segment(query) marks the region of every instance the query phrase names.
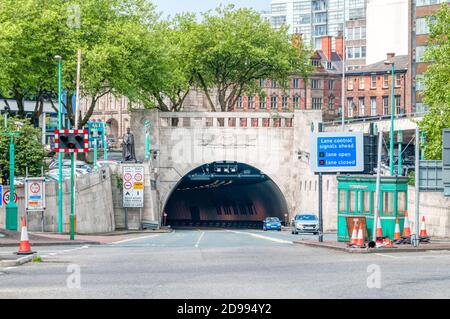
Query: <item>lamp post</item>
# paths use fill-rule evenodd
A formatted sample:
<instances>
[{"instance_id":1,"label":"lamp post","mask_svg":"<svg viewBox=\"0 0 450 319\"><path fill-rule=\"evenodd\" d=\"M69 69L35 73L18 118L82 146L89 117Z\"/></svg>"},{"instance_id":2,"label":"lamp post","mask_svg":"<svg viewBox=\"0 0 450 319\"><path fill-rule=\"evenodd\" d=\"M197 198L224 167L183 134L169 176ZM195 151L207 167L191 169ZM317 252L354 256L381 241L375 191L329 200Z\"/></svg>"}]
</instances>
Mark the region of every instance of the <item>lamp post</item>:
<instances>
[{"instance_id":1,"label":"lamp post","mask_svg":"<svg viewBox=\"0 0 450 319\"><path fill-rule=\"evenodd\" d=\"M63 180L62 171L62 157L63 155L60 151L58 154L58 168L59 172L58 183L58 232L61 233L63 232L63 197L62 184ZM62 57L58 55L54 57L58 63L58 130L62 130L62 89Z\"/></svg>"},{"instance_id":2,"label":"lamp post","mask_svg":"<svg viewBox=\"0 0 450 319\"><path fill-rule=\"evenodd\" d=\"M391 84L391 116L390 135L390 176L394 176L394 120L395 106L394 85L394 81L395 65L393 61L385 61L384 64L389 65L391 65L391 75L392 79Z\"/></svg>"},{"instance_id":3,"label":"lamp post","mask_svg":"<svg viewBox=\"0 0 450 319\"><path fill-rule=\"evenodd\" d=\"M15 170L14 172L15 161L14 154L15 150L14 137L19 136L19 132L14 132L7 129L6 122L5 124L3 136L10 136L9 150L10 160L9 159L10 169L9 178L10 190L10 194L8 203L6 207L6 230L17 231L18 227L17 219L18 215L18 207L15 202L15 197L14 180ZM24 124L17 122L17 130Z\"/></svg>"}]
</instances>

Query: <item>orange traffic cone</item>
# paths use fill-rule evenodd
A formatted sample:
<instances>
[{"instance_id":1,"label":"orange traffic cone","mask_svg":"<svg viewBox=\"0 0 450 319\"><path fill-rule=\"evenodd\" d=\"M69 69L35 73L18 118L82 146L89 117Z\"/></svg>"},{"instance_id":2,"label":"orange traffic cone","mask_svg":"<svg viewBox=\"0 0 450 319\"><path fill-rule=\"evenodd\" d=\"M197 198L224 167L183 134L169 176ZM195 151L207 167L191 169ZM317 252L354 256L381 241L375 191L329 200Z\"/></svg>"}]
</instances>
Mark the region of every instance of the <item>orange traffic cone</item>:
<instances>
[{"instance_id":1,"label":"orange traffic cone","mask_svg":"<svg viewBox=\"0 0 450 319\"><path fill-rule=\"evenodd\" d=\"M411 231L409 222L408 218L408 214L409 213L405 212L405 216L403 232L403 237L410 237L411 235Z\"/></svg>"},{"instance_id":2,"label":"orange traffic cone","mask_svg":"<svg viewBox=\"0 0 450 319\"><path fill-rule=\"evenodd\" d=\"M394 240L401 239L400 230L398 218L396 218L396 222L394 234Z\"/></svg>"},{"instance_id":3,"label":"orange traffic cone","mask_svg":"<svg viewBox=\"0 0 450 319\"><path fill-rule=\"evenodd\" d=\"M350 244L355 245L357 244L358 234L358 226L356 221L354 224L354 225L351 238Z\"/></svg>"},{"instance_id":4,"label":"orange traffic cone","mask_svg":"<svg viewBox=\"0 0 450 319\"><path fill-rule=\"evenodd\" d=\"M31 250L31 249L28 236L26 221L25 217L22 218L22 223L21 238L20 242L19 251L15 254L22 255L27 255L35 253Z\"/></svg>"},{"instance_id":5,"label":"orange traffic cone","mask_svg":"<svg viewBox=\"0 0 450 319\"><path fill-rule=\"evenodd\" d=\"M381 220L379 216L377 219L377 221L376 236L377 240L382 239L383 235L382 231Z\"/></svg>"},{"instance_id":6,"label":"orange traffic cone","mask_svg":"<svg viewBox=\"0 0 450 319\"><path fill-rule=\"evenodd\" d=\"M421 226L420 232L419 236L422 237L428 237L428 236L425 223L425 218L423 215Z\"/></svg>"},{"instance_id":7,"label":"orange traffic cone","mask_svg":"<svg viewBox=\"0 0 450 319\"><path fill-rule=\"evenodd\" d=\"M359 228L357 240L356 245L360 248L366 247L365 246L365 242L364 238L363 225L361 224Z\"/></svg>"}]
</instances>

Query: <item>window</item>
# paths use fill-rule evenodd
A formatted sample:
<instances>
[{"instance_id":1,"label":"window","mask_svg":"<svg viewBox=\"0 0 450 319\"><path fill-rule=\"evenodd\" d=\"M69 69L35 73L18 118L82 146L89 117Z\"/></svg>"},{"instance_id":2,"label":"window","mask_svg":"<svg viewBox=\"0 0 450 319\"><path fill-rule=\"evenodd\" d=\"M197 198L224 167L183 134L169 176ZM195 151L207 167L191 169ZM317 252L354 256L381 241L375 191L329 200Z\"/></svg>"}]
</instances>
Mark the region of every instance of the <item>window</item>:
<instances>
[{"instance_id":1,"label":"window","mask_svg":"<svg viewBox=\"0 0 450 319\"><path fill-rule=\"evenodd\" d=\"M272 4L271 7L271 13L276 14L282 14L286 12L287 7L286 3L281 3L279 4Z\"/></svg>"},{"instance_id":2,"label":"window","mask_svg":"<svg viewBox=\"0 0 450 319\"><path fill-rule=\"evenodd\" d=\"M426 46L417 46L416 49L416 62L421 63L419 62L424 62L424 55L426 48Z\"/></svg>"},{"instance_id":3,"label":"window","mask_svg":"<svg viewBox=\"0 0 450 319\"><path fill-rule=\"evenodd\" d=\"M371 89L376 89L377 85L377 77L376 75L372 75L371 78Z\"/></svg>"},{"instance_id":4,"label":"window","mask_svg":"<svg viewBox=\"0 0 450 319\"><path fill-rule=\"evenodd\" d=\"M417 0L416 4L417 8L419 6L424 6L437 4L444 3L448 2L450 0Z\"/></svg>"},{"instance_id":5,"label":"window","mask_svg":"<svg viewBox=\"0 0 450 319\"><path fill-rule=\"evenodd\" d=\"M377 114L377 108L376 97L371 97L370 100L371 112L371 116L376 116Z\"/></svg>"},{"instance_id":6,"label":"window","mask_svg":"<svg viewBox=\"0 0 450 319\"><path fill-rule=\"evenodd\" d=\"M383 74L383 88L388 88L389 82L389 77L386 73L384 76Z\"/></svg>"},{"instance_id":7,"label":"window","mask_svg":"<svg viewBox=\"0 0 450 319\"><path fill-rule=\"evenodd\" d=\"M353 98L349 98L347 99L348 113L348 117L353 117L353 106L354 108L353 102Z\"/></svg>"},{"instance_id":8,"label":"window","mask_svg":"<svg viewBox=\"0 0 450 319\"><path fill-rule=\"evenodd\" d=\"M296 78L294 78L293 81L293 88L295 89L299 89L300 87L300 79Z\"/></svg>"},{"instance_id":9,"label":"window","mask_svg":"<svg viewBox=\"0 0 450 319\"><path fill-rule=\"evenodd\" d=\"M401 107L401 96L395 96L395 100L396 114L401 114L403 113Z\"/></svg>"},{"instance_id":10,"label":"window","mask_svg":"<svg viewBox=\"0 0 450 319\"><path fill-rule=\"evenodd\" d=\"M328 103L328 110L334 110L334 98L329 98Z\"/></svg>"},{"instance_id":11,"label":"window","mask_svg":"<svg viewBox=\"0 0 450 319\"><path fill-rule=\"evenodd\" d=\"M365 101L364 97L360 97L359 100L359 113L361 116L365 116Z\"/></svg>"},{"instance_id":12,"label":"window","mask_svg":"<svg viewBox=\"0 0 450 319\"><path fill-rule=\"evenodd\" d=\"M389 105L388 98L387 96L383 96L382 101L383 99L383 115L388 115L389 113Z\"/></svg>"},{"instance_id":13,"label":"window","mask_svg":"<svg viewBox=\"0 0 450 319\"><path fill-rule=\"evenodd\" d=\"M237 102L237 108L243 108L243 100L242 96L239 96Z\"/></svg>"},{"instance_id":14,"label":"window","mask_svg":"<svg viewBox=\"0 0 450 319\"><path fill-rule=\"evenodd\" d=\"M312 59L311 62L313 66L318 67L320 66L320 60L316 59Z\"/></svg>"},{"instance_id":15,"label":"window","mask_svg":"<svg viewBox=\"0 0 450 319\"><path fill-rule=\"evenodd\" d=\"M365 84L365 77L363 76L362 75L359 79L359 88L360 90L364 90Z\"/></svg>"},{"instance_id":16,"label":"window","mask_svg":"<svg viewBox=\"0 0 450 319\"><path fill-rule=\"evenodd\" d=\"M361 57L361 47L355 47L353 52L355 60L356 59L362 58Z\"/></svg>"},{"instance_id":17,"label":"window","mask_svg":"<svg viewBox=\"0 0 450 319\"><path fill-rule=\"evenodd\" d=\"M328 83L328 90L334 90L334 80L329 80Z\"/></svg>"},{"instance_id":18,"label":"window","mask_svg":"<svg viewBox=\"0 0 450 319\"><path fill-rule=\"evenodd\" d=\"M361 58L365 58L366 56L366 46L362 46L361 49Z\"/></svg>"},{"instance_id":19,"label":"window","mask_svg":"<svg viewBox=\"0 0 450 319\"><path fill-rule=\"evenodd\" d=\"M311 85L312 89L321 89L321 84L320 86L321 81L317 79L313 79L311 82Z\"/></svg>"},{"instance_id":20,"label":"window","mask_svg":"<svg viewBox=\"0 0 450 319\"><path fill-rule=\"evenodd\" d=\"M353 59L353 49L352 47L348 47L347 50L347 59Z\"/></svg>"},{"instance_id":21,"label":"window","mask_svg":"<svg viewBox=\"0 0 450 319\"><path fill-rule=\"evenodd\" d=\"M260 97L259 102L259 109L261 110L265 110L266 108L266 98L264 97Z\"/></svg>"},{"instance_id":22,"label":"window","mask_svg":"<svg viewBox=\"0 0 450 319\"><path fill-rule=\"evenodd\" d=\"M298 96L294 96L296 97L293 97L293 104L295 109L298 109L300 106L300 98Z\"/></svg>"},{"instance_id":23,"label":"window","mask_svg":"<svg viewBox=\"0 0 450 319\"><path fill-rule=\"evenodd\" d=\"M286 16L284 15L282 16L273 16L272 19L272 25L274 28L278 28L285 24L286 22Z\"/></svg>"},{"instance_id":24,"label":"window","mask_svg":"<svg viewBox=\"0 0 450 319\"><path fill-rule=\"evenodd\" d=\"M265 85L265 80L264 79L260 79L259 81L259 85L262 89Z\"/></svg>"},{"instance_id":25,"label":"window","mask_svg":"<svg viewBox=\"0 0 450 319\"><path fill-rule=\"evenodd\" d=\"M348 79L347 88L349 90L353 90L353 79L351 78Z\"/></svg>"},{"instance_id":26,"label":"window","mask_svg":"<svg viewBox=\"0 0 450 319\"><path fill-rule=\"evenodd\" d=\"M318 109L322 109L322 98L312 98L312 108L318 110Z\"/></svg>"},{"instance_id":27,"label":"window","mask_svg":"<svg viewBox=\"0 0 450 319\"><path fill-rule=\"evenodd\" d=\"M282 108L284 109L288 108L288 96L283 96L282 99Z\"/></svg>"},{"instance_id":28,"label":"window","mask_svg":"<svg viewBox=\"0 0 450 319\"><path fill-rule=\"evenodd\" d=\"M254 100L253 96L249 96L251 97L248 97L248 108L250 109L254 109Z\"/></svg>"},{"instance_id":29,"label":"window","mask_svg":"<svg viewBox=\"0 0 450 319\"><path fill-rule=\"evenodd\" d=\"M395 77L395 85L396 87L400 87L401 85L401 78L402 80L401 74L396 74Z\"/></svg>"},{"instance_id":30,"label":"window","mask_svg":"<svg viewBox=\"0 0 450 319\"><path fill-rule=\"evenodd\" d=\"M275 80L271 80L271 88L277 88L277 81Z\"/></svg>"},{"instance_id":31,"label":"window","mask_svg":"<svg viewBox=\"0 0 450 319\"><path fill-rule=\"evenodd\" d=\"M270 105L271 109L277 109L277 96L271 96L271 103Z\"/></svg>"}]
</instances>

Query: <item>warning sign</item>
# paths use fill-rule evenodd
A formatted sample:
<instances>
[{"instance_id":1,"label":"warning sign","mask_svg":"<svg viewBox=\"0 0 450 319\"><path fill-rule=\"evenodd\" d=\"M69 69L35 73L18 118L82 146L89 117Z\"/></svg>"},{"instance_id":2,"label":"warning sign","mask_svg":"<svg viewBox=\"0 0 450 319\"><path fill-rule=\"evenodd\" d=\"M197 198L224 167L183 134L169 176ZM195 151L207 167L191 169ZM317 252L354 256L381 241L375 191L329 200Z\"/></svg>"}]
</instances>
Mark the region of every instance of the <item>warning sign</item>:
<instances>
[{"instance_id":1,"label":"warning sign","mask_svg":"<svg viewBox=\"0 0 450 319\"><path fill-rule=\"evenodd\" d=\"M25 187L26 209L28 211L45 211L45 180L42 178L27 178L25 181Z\"/></svg>"},{"instance_id":2,"label":"warning sign","mask_svg":"<svg viewBox=\"0 0 450 319\"><path fill-rule=\"evenodd\" d=\"M122 170L124 183L123 184L123 208L142 208L144 205L144 166L123 166Z\"/></svg>"},{"instance_id":3,"label":"warning sign","mask_svg":"<svg viewBox=\"0 0 450 319\"><path fill-rule=\"evenodd\" d=\"M8 189L6 192L5 191L2 197L3 201L4 204L8 204L10 199L10 192ZM18 197L17 193L14 193L14 202L17 203L18 201Z\"/></svg>"}]
</instances>

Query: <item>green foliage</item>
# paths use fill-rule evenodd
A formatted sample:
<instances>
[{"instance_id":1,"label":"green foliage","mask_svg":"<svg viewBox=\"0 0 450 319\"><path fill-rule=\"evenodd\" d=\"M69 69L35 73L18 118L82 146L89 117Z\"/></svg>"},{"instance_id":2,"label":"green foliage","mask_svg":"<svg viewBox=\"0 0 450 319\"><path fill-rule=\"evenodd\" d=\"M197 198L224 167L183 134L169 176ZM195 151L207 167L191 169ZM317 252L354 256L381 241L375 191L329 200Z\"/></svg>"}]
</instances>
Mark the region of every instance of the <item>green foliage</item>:
<instances>
[{"instance_id":1,"label":"green foliage","mask_svg":"<svg viewBox=\"0 0 450 319\"><path fill-rule=\"evenodd\" d=\"M428 48L425 53L425 60L433 62L429 66L425 75L425 81L424 102L428 107L429 111L420 124L421 129L425 130L427 137L427 142L425 148L426 158L432 160L438 160L442 158L442 129L446 128L450 128L450 34L450 7L444 3L441 8L434 16L436 20L435 23L430 23L430 31Z\"/></svg>"},{"instance_id":2,"label":"green foliage","mask_svg":"<svg viewBox=\"0 0 450 319\"><path fill-rule=\"evenodd\" d=\"M99 98L108 93L126 96L133 102L138 102L148 108L157 107L164 111L179 111L188 92L194 86L203 90L209 99L212 110L230 111L241 94L261 94L257 81L262 78L273 78L283 83L291 73L299 74L305 78L311 69L308 50L294 46L286 27L276 30L255 11L248 9L236 9L232 6L220 7L215 11L203 14L201 23L194 14L179 15L171 19L163 20L156 14L154 5L147 0L2 0L0 7L0 95L17 100L20 117L25 117L23 99L33 97L37 101L34 115L35 119L42 113L43 101L48 98L56 105L57 81L57 63L54 57L60 54L63 65L63 89L68 92L67 114L73 125L75 116L72 111L71 101L76 85L76 65L78 48L82 52L81 75L81 96L89 99L89 109L79 123L82 127L89 119ZM214 90L218 97L218 103L209 94Z\"/></svg>"},{"instance_id":3,"label":"green foliage","mask_svg":"<svg viewBox=\"0 0 450 319\"><path fill-rule=\"evenodd\" d=\"M41 259L43 258L39 256L35 256L34 258L33 256L32 262L39 263L40 263L44 260Z\"/></svg>"},{"instance_id":4,"label":"green foliage","mask_svg":"<svg viewBox=\"0 0 450 319\"><path fill-rule=\"evenodd\" d=\"M43 159L45 152L41 142L41 133L40 129L34 128L27 120L16 118L8 118L8 130L16 131L17 126L17 122L23 123L23 126L17 129L19 136L14 138L15 150L15 176L25 176L27 166L30 175L34 175L36 176L41 174L41 168L44 164ZM9 171L9 151L10 137L4 135L4 124L1 120L0 131L0 172Z\"/></svg>"},{"instance_id":5,"label":"green foliage","mask_svg":"<svg viewBox=\"0 0 450 319\"><path fill-rule=\"evenodd\" d=\"M190 42L192 47L192 65L196 82L208 97L212 110L228 111L233 108L239 96L244 93L249 94L259 93L258 80L270 78L278 80L283 84L291 73L302 75L305 79L310 69L309 60L310 52L302 48L297 48L292 44L292 40L286 28L274 29L268 21L263 20L258 12L250 9L235 9L231 6L217 8L215 12L208 12L203 15L203 21L193 30ZM215 90L218 98L218 103L209 95L210 90Z\"/></svg>"}]
</instances>

